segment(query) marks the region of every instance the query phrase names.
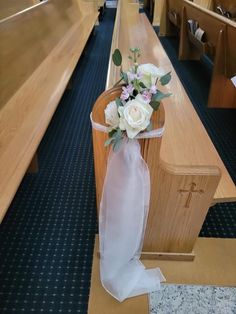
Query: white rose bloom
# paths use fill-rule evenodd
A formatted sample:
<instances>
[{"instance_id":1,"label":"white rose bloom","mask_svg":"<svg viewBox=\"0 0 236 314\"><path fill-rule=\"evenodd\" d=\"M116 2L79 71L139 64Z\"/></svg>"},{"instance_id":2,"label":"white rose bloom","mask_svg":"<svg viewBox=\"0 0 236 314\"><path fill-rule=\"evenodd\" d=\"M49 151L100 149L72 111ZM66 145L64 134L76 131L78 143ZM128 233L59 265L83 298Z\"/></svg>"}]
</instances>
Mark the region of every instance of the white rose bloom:
<instances>
[{"instance_id":1,"label":"white rose bloom","mask_svg":"<svg viewBox=\"0 0 236 314\"><path fill-rule=\"evenodd\" d=\"M111 101L107 106L105 110L105 122L113 128L115 129L116 128L119 126L120 119L119 118L117 106L115 101Z\"/></svg>"},{"instance_id":2,"label":"white rose bloom","mask_svg":"<svg viewBox=\"0 0 236 314\"><path fill-rule=\"evenodd\" d=\"M127 102L124 107L120 106L118 109L120 116L120 122L119 126L121 130L126 130L127 134L128 137L132 139L141 131L145 130L150 123L150 119L153 111L152 107L148 104L142 103L134 99Z\"/></svg>"},{"instance_id":3,"label":"white rose bloom","mask_svg":"<svg viewBox=\"0 0 236 314\"><path fill-rule=\"evenodd\" d=\"M141 81L147 88L151 88L151 86L156 84L156 80L166 74L165 73L163 70L164 69L159 68L152 64L140 64L138 68L138 72L141 73L142 77L141 76Z\"/></svg>"}]
</instances>

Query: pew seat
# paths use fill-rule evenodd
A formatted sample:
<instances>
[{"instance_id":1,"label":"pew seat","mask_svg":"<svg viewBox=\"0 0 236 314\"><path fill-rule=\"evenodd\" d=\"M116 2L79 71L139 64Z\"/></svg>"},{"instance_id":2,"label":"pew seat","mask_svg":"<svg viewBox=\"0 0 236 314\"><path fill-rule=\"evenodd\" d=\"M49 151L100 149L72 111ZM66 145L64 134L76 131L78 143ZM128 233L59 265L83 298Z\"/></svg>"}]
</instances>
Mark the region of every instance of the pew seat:
<instances>
[{"instance_id":1,"label":"pew seat","mask_svg":"<svg viewBox=\"0 0 236 314\"><path fill-rule=\"evenodd\" d=\"M39 27L42 22L46 27L46 31L42 33L33 42L28 39L38 36L30 27L27 32L27 40L21 39L28 54L28 69L24 69L27 65L27 58L24 60L24 52L18 50L20 63L18 67L14 67L15 73L7 73L8 69L4 64L7 58L12 57L10 48L14 47L14 42L7 43L9 50L7 56L2 51L1 66L10 82L11 95L7 94L1 98L0 107L0 221L2 220L37 149L55 111L89 37L97 20L98 14L96 10L92 11L91 6L87 7L86 4L70 0L66 1L60 0L50 0L41 3L35 7L3 21L0 25L0 34L4 36L9 28L18 26L20 36L20 26L26 22ZM2 70L0 76L0 85L4 86L5 77ZM49 24L55 22L55 15L59 24L55 25ZM37 63L36 68L30 62ZM18 81L13 81L19 76ZM20 77L24 77L23 82Z\"/></svg>"}]
</instances>

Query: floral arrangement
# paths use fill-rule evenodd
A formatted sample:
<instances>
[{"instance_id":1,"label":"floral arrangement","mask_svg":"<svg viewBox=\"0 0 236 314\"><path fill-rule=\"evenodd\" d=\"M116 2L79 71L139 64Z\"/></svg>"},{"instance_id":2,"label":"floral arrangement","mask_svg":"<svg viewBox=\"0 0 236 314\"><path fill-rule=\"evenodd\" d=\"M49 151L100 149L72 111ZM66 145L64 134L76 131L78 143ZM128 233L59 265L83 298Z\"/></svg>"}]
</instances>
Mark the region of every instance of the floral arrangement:
<instances>
[{"instance_id":1,"label":"floral arrangement","mask_svg":"<svg viewBox=\"0 0 236 314\"><path fill-rule=\"evenodd\" d=\"M163 86L169 83L171 76L170 72L165 74L161 68L159 68L152 64L138 64L138 59L140 56L140 48L131 48L129 58L131 60L132 64L131 68L126 72L123 71L122 66L122 55L118 48L113 53L112 58L113 62L116 66L120 66L120 73L121 79L114 85L117 85L123 81L124 83L120 97L109 103L105 110L105 122L109 125L108 130L109 139L105 142L105 146L112 145L114 151L119 149L122 139L125 138L134 139L141 131L151 131L152 127L151 118L153 111L159 110L160 102L163 98L169 97L172 93L164 93L157 89L157 83Z\"/></svg>"}]
</instances>

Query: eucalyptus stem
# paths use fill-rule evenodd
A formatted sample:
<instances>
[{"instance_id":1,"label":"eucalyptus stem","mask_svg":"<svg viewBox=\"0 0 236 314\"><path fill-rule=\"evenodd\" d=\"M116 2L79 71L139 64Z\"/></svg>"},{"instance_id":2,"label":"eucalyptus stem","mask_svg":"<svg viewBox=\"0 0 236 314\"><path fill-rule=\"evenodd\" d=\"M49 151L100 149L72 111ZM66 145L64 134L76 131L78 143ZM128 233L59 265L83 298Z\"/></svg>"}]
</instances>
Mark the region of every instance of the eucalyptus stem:
<instances>
[{"instance_id":1,"label":"eucalyptus stem","mask_svg":"<svg viewBox=\"0 0 236 314\"><path fill-rule=\"evenodd\" d=\"M120 80L115 83L113 87L115 87L123 80L123 76Z\"/></svg>"}]
</instances>

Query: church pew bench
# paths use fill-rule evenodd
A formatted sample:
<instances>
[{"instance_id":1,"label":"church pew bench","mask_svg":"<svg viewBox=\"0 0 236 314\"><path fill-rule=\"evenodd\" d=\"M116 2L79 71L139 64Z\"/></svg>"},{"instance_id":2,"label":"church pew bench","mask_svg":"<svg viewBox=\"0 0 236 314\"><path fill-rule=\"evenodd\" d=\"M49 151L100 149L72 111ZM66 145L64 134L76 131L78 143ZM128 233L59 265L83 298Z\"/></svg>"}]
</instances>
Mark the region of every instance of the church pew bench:
<instances>
[{"instance_id":1,"label":"church pew bench","mask_svg":"<svg viewBox=\"0 0 236 314\"><path fill-rule=\"evenodd\" d=\"M163 2L162 10L160 14L160 26L159 35L162 36L169 36L177 34L175 28L180 29L181 25L181 18L182 14L183 0L167 0Z\"/></svg>"},{"instance_id":2,"label":"church pew bench","mask_svg":"<svg viewBox=\"0 0 236 314\"><path fill-rule=\"evenodd\" d=\"M169 2L165 0L155 0L154 3L154 9L153 26L158 26L160 25L161 15L163 8L164 5L168 5ZM193 0L194 3L207 9L213 9L213 0ZM176 13L179 14L178 20L179 18L180 20L181 12L181 2L177 0L176 1L172 0L171 6ZM173 15L169 18L173 20L174 25L179 24L178 22ZM163 28L164 27L161 27L161 31ZM227 1L231 1L233 0L229 0Z\"/></svg>"},{"instance_id":3,"label":"church pew bench","mask_svg":"<svg viewBox=\"0 0 236 314\"><path fill-rule=\"evenodd\" d=\"M106 88L111 88L119 79L119 69L112 64L112 53L117 47L121 50L123 57L123 69L129 69L128 55L130 47L139 47L141 51L140 63L152 63L163 68L167 72L171 71L172 79L164 91L172 92L173 96L164 100L165 116L165 131L161 142L159 156L156 154L151 156L151 140L145 143L141 141L141 148L144 158L147 162L150 170L152 188L149 213L143 248L143 257L192 260L195 256L192 251L208 210L213 203L236 201L236 188L231 178L197 114L160 42L155 33L145 14L138 13L138 5L121 0L117 12L113 35L108 72ZM93 130L95 158L95 165L97 200L97 204L99 208L103 182L106 170L106 163L108 152L102 145L103 139L98 131ZM186 200L190 198L191 202L186 207Z\"/></svg>"},{"instance_id":4,"label":"church pew bench","mask_svg":"<svg viewBox=\"0 0 236 314\"><path fill-rule=\"evenodd\" d=\"M236 20L236 4L235 0L211 0L211 7L210 9L219 14L219 11L217 10L217 6L221 5L220 6L224 11L228 11L230 13L233 20Z\"/></svg>"},{"instance_id":5,"label":"church pew bench","mask_svg":"<svg viewBox=\"0 0 236 314\"><path fill-rule=\"evenodd\" d=\"M56 109L81 54L94 27L98 14L93 5L74 0L47 0L19 14L14 15L0 22L0 35L1 39L0 48L0 88L1 92L0 99L0 221L2 220L34 155Z\"/></svg>"},{"instance_id":6,"label":"church pew bench","mask_svg":"<svg viewBox=\"0 0 236 314\"><path fill-rule=\"evenodd\" d=\"M168 18L168 13L174 11L178 17L180 26L181 27L180 36L179 59L182 60L199 60L202 54L207 54L213 62L213 72L208 101L208 107L231 108L236 108L236 89L230 79L236 74L236 43L234 39L236 36L236 23L222 16L186 0L179 0L175 2L172 0L167 0L163 7L162 16L160 24L160 35L173 35L173 25ZM204 42L198 40L189 32L188 21L190 19L198 21L199 25L205 32L205 37Z\"/></svg>"}]
</instances>

